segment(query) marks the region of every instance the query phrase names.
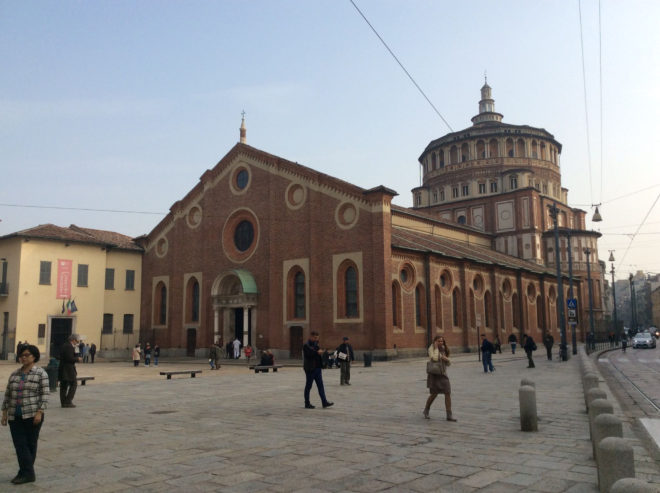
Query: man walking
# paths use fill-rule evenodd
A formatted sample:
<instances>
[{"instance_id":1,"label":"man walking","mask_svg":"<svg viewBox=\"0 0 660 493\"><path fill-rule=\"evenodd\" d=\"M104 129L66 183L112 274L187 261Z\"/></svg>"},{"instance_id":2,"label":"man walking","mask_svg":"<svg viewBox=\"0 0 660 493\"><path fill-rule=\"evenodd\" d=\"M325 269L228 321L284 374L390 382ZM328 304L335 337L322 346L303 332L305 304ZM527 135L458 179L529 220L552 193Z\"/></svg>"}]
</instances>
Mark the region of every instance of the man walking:
<instances>
[{"instance_id":1,"label":"man walking","mask_svg":"<svg viewBox=\"0 0 660 493\"><path fill-rule=\"evenodd\" d=\"M494 367L492 363L492 355L495 349L493 345L487 338L485 334L481 334L482 342L481 346L483 369L484 367L484 373L494 372Z\"/></svg>"},{"instance_id":2,"label":"man walking","mask_svg":"<svg viewBox=\"0 0 660 493\"><path fill-rule=\"evenodd\" d=\"M310 403L310 391L313 383L315 382L320 396L323 408L331 407L333 403L328 401L325 394L322 376L322 355L324 350L319 348L319 334L315 331L311 331L309 340L303 345L303 366L306 376L306 383L304 393L305 409L312 409L316 408Z\"/></svg>"},{"instance_id":3,"label":"man walking","mask_svg":"<svg viewBox=\"0 0 660 493\"><path fill-rule=\"evenodd\" d=\"M508 336L508 341L511 347L512 353L512 354L516 354L515 353L517 342L517 338L514 333L511 333L509 337Z\"/></svg>"},{"instance_id":4,"label":"man walking","mask_svg":"<svg viewBox=\"0 0 660 493\"><path fill-rule=\"evenodd\" d=\"M528 360L528 368L536 368L534 363L532 354L537 348L536 344L530 335L525 336L525 341L523 347L526 353Z\"/></svg>"},{"instance_id":5,"label":"man walking","mask_svg":"<svg viewBox=\"0 0 660 493\"><path fill-rule=\"evenodd\" d=\"M348 337L343 337L343 343L336 349L337 359L339 361L340 373L340 385L350 385L350 371L351 363L354 359L354 354L352 346L350 345Z\"/></svg>"},{"instance_id":6,"label":"man walking","mask_svg":"<svg viewBox=\"0 0 660 493\"><path fill-rule=\"evenodd\" d=\"M235 339L232 344L233 346L233 351L234 359L239 359L240 357L240 349L242 344L241 343L238 338L235 338Z\"/></svg>"},{"instance_id":7,"label":"man walking","mask_svg":"<svg viewBox=\"0 0 660 493\"><path fill-rule=\"evenodd\" d=\"M548 332L545 336L543 340L544 345L546 349L547 354L547 358L548 360L552 360L552 348L554 343L554 339L552 335Z\"/></svg>"},{"instance_id":8,"label":"man walking","mask_svg":"<svg viewBox=\"0 0 660 493\"><path fill-rule=\"evenodd\" d=\"M78 347L78 334L71 334L68 339L61 348L60 357L60 362L58 370L58 379L60 383L60 400L62 408L72 408L77 407L72 403L77 387L77 372L75 364L80 361L80 357L76 356L75 348Z\"/></svg>"}]
</instances>

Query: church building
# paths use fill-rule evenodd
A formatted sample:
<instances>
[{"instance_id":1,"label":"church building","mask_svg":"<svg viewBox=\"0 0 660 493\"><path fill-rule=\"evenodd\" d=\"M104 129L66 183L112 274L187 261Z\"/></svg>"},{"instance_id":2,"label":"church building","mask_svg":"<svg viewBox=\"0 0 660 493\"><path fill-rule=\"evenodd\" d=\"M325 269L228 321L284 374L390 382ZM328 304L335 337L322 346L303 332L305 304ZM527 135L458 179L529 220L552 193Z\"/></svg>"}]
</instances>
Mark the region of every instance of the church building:
<instances>
[{"instance_id":1,"label":"church building","mask_svg":"<svg viewBox=\"0 0 660 493\"><path fill-rule=\"evenodd\" d=\"M423 185L413 190L414 206L410 209L391 204L397 192L383 186L365 189L249 146L243 119L239 142L211 169L206 171L189 194L173 204L169 213L149 234L135 240L144 248L142 271L141 340L156 342L170 354L202 355L214 340L240 340L258 350L269 348L279 357L301 358L302 345L311 330L320 331L323 345L334 348L348 335L358 353L371 350L375 359L423 352L434 335L442 334L454 351L475 350L481 332L505 341L511 333L532 335L537 341L548 331L559 341L558 298L553 229L547 206L556 203L563 240L559 258L566 272L567 238L572 242L574 288L581 305L586 297L586 263L581 249L591 247L592 285L600 286L596 233L585 230L585 212L566 205L567 191L562 188L559 164L560 144L546 130L501 123L502 115L495 113L489 85L483 86L479 112L470 128L432 141L419 158L424 171ZM580 316L577 339L584 340L587 325ZM594 288L594 306L600 307L600 288ZM568 276L565 271L564 288L568 290Z\"/></svg>"}]
</instances>

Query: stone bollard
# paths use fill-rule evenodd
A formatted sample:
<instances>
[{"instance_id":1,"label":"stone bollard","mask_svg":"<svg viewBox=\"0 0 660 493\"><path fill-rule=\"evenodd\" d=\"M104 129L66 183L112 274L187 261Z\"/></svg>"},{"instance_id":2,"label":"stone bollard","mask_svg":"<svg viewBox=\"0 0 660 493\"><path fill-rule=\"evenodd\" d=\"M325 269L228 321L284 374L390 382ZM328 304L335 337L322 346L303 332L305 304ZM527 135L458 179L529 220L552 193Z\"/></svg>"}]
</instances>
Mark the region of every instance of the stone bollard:
<instances>
[{"instance_id":1,"label":"stone bollard","mask_svg":"<svg viewBox=\"0 0 660 493\"><path fill-rule=\"evenodd\" d=\"M633 449L624 439L615 437L609 437L599 441L597 454L598 458L598 479L599 491L602 493L609 493L614 483L623 478L634 478L635 474Z\"/></svg>"},{"instance_id":2,"label":"stone bollard","mask_svg":"<svg viewBox=\"0 0 660 493\"><path fill-rule=\"evenodd\" d=\"M613 408L612 404L605 399L596 399L591 402L589 409L589 421L590 437L593 441L593 430L594 422L595 418L601 414L613 414Z\"/></svg>"},{"instance_id":3,"label":"stone bollard","mask_svg":"<svg viewBox=\"0 0 660 493\"><path fill-rule=\"evenodd\" d=\"M521 431L538 431L538 422L536 402L535 388L528 385L519 387L520 418L521 422Z\"/></svg>"},{"instance_id":4,"label":"stone bollard","mask_svg":"<svg viewBox=\"0 0 660 493\"><path fill-rule=\"evenodd\" d=\"M623 436L621 419L612 414L600 414L595 419L593 425L593 436L592 447L594 460L598 463L597 454L597 444L606 437L615 437L622 438Z\"/></svg>"},{"instance_id":5,"label":"stone bollard","mask_svg":"<svg viewBox=\"0 0 660 493\"><path fill-rule=\"evenodd\" d=\"M520 386L530 386L535 388L535 382L528 378L523 378L520 383Z\"/></svg>"},{"instance_id":6,"label":"stone bollard","mask_svg":"<svg viewBox=\"0 0 660 493\"><path fill-rule=\"evenodd\" d=\"M589 372L584 375L583 380L583 385L585 394L590 389L595 387L597 388L599 383L599 379L597 374L593 372Z\"/></svg>"},{"instance_id":7,"label":"stone bollard","mask_svg":"<svg viewBox=\"0 0 660 493\"><path fill-rule=\"evenodd\" d=\"M590 404L593 400L598 399L606 399L607 395L605 391L601 389L597 388L591 388L585 395L586 411L588 414Z\"/></svg>"},{"instance_id":8,"label":"stone bollard","mask_svg":"<svg viewBox=\"0 0 660 493\"><path fill-rule=\"evenodd\" d=\"M658 488L642 480L631 478L622 478L615 482L610 491L612 493L658 493Z\"/></svg>"}]
</instances>

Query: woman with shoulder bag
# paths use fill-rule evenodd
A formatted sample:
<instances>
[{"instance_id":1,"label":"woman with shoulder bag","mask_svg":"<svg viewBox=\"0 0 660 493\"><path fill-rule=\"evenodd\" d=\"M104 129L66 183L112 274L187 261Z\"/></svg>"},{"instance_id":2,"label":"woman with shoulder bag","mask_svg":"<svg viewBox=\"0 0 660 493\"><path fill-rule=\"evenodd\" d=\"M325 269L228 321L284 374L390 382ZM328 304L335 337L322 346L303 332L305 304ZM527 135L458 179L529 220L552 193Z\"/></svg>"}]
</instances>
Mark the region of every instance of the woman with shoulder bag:
<instances>
[{"instance_id":1,"label":"woman with shoulder bag","mask_svg":"<svg viewBox=\"0 0 660 493\"><path fill-rule=\"evenodd\" d=\"M443 336L436 336L432 344L428 349L429 360L427 364L427 387L429 388L430 394L423 412L424 418L429 419L429 413L431 405L439 394L445 394L446 417L447 421L458 421L452 417L451 400L451 388L449 380L446 374L446 367L450 365L449 355L450 353Z\"/></svg>"}]
</instances>

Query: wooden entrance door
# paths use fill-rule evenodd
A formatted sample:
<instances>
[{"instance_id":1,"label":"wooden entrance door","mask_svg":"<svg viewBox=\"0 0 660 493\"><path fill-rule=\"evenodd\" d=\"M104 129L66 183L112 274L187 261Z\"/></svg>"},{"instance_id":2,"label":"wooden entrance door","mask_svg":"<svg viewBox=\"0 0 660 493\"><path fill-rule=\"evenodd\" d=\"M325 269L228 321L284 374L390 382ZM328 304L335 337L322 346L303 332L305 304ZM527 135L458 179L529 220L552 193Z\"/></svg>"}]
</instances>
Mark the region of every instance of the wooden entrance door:
<instances>
[{"instance_id":1,"label":"wooden entrance door","mask_svg":"<svg viewBox=\"0 0 660 493\"><path fill-rule=\"evenodd\" d=\"M290 329L290 359L302 359L303 337L303 328L300 326L291 326Z\"/></svg>"},{"instance_id":2,"label":"wooden entrance door","mask_svg":"<svg viewBox=\"0 0 660 493\"><path fill-rule=\"evenodd\" d=\"M196 329L190 327L187 331L187 348L186 355L191 357L195 357L196 343Z\"/></svg>"}]
</instances>

